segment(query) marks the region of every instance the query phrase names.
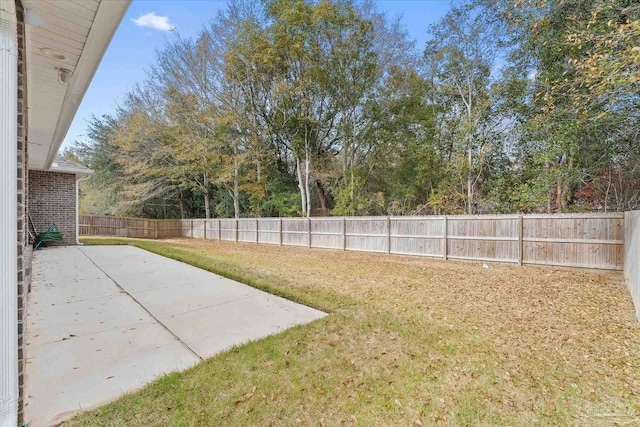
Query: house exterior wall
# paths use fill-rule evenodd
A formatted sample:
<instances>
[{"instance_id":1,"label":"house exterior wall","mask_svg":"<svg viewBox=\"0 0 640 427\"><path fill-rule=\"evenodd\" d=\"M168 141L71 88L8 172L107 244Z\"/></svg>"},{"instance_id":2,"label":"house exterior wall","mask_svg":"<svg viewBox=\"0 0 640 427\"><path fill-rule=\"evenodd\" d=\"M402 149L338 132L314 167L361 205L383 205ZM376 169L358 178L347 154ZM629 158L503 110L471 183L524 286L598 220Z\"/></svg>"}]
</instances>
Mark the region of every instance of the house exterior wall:
<instances>
[{"instance_id":1,"label":"house exterior wall","mask_svg":"<svg viewBox=\"0 0 640 427\"><path fill-rule=\"evenodd\" d=\"M63 234L65 245L76 245L76 181L75 174L56 172L30 170L29 175L29 188L28 201L31 218L37 232L45 231L50 225L55 224Z\"/></svg>"},{"instance_id":2,"label":"house exterior wall","mask_svg":"<svg viewBox=\"0 0 640 427\"><path fill-rule=\"evenodd\" d=\"M31 277L31 250L28 239L28 196L27 140L27 104L25 37L24 10L20 1L16 0L18 64L17 87L17 183L17 289L18 300L17 304L18 312L18 383L19 389L18 412L18 426L24 425L24 392L26 357L27 298L30 287Z\"/></svg>"}]
</instances>

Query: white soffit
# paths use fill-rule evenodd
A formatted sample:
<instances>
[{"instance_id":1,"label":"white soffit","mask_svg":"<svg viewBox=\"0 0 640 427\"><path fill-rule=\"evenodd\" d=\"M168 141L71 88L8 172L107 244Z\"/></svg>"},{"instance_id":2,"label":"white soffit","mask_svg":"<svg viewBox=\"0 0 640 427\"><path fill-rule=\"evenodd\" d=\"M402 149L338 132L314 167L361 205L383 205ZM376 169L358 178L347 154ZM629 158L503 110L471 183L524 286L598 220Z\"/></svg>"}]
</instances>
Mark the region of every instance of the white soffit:
<instances>
[{"instance_id":1,"label":"white soffit","mask_svg":"<svg viewBox=\"0 0 640 427\"><path fill-rule=\"evenodd\" d=\"M29 168L43 170L49 169L65 136L83 97L108 46L110 41L132 0L21 0L26 11L35 11L45 22L34 25L26 25L27 63L28 131L28 152ZM69 70L72 74L66 83L61 84L59 77L59 68Z\"/></svg>"}]
</instances>

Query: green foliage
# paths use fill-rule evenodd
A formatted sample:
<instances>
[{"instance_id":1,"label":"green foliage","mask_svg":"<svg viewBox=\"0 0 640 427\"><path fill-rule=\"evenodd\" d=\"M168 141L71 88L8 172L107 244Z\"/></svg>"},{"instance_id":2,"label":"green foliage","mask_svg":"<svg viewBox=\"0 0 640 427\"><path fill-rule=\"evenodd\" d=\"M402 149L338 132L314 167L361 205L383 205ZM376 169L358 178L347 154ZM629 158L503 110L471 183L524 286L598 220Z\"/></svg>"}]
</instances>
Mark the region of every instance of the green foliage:
<instances>
[{"instance_id":1,"label":"green foliage","mask_svg":"<svg viewBox=\"0 0 640 427\"><path fill-rule=\"evenodd\" d=\"M640 9L630 0L470 0L456 3L441 20L427 29L431 36L423 51L417 53L405 31L368 2L353 0L267 0L259 2L234 1L191 40L176 35L159 52L146 80L131 91L118 114L91 120L86 139L65 153L97 171L82 188L81 209L86 212L158 217L340 215L493 213L633 209L640 206L640 146L637 142L640 92Z\"/></svg>"},{"instance_id":2,"label":"green foliage","mask_svg":"<svg viewBox=\"0 0 640 427\"><path fill-rule=\"evenodd\" d=\"M117 129L119 118L106 115L100 118L93 116L90 120L86 131L87 135L86 140L76 141L72 147L62 154L69 160L82 163L95 171L86 182L81 183L80 192L80 212L107 215L112 215L118 212L118 207L122 185L119 178L121 174L120 168L115 160L117 148L110 144Z\"/></svg>"},{"instance_id":3,"label":"green foliage","mask_svg":"<svg viewBox=\"0 0 640 427\"><path fill-rule=\"evenodd\" d=\"M332 213L339 216L352 216L381 215L385 214L385 200L382 193L369 193L365 191L366 186L363 177L356 177L351 181L335 190L335 204Z\"/></svg>"},{"instance_id":4,"label":"green foliage","mask_svg":"<svg viewBox=\"0 0 640 427\"><path fill-rule=\"evenodd\" d=\"M277 177L268 183L267 198L262 202L260 216L273 217L281 216L286 217L301 216L300 205L300 196L295 189L295 185L282 179Z\"/></svg>"}]
</instances>

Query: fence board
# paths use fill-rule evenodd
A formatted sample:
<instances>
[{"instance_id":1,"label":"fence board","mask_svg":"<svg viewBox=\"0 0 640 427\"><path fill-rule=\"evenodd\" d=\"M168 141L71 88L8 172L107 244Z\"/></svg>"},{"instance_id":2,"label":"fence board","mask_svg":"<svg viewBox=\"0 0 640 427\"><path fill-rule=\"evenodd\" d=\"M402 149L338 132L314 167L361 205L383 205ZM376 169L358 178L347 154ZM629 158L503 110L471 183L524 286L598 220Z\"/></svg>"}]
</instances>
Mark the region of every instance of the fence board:
<instances>
[{"instance_id":1,"label":"fence board","mask_svg":"<svg viewBox=\"0 0 640 427\"><path fill-rule=\"evenodd\" d=\"M448 217L447 248L448 258L461 259L494 260L504 262L518 262L518 245L519 217L511 215L503 216L480 216Z\"/></svg>"},{"instance_id":2,"label":"fence board","mask_svg":"<svg viewBox=\"0 0 640 427\"><path fill-rule=\"evenodd\" d=\"M204 222L204 226L205 238L208 240L218 240L219 234L218 228L219 224L218 219L205 219Z\"/></svg>"},{"instance_id":3,"label":"fence board","mask_svg":"<svg viewBox=\"0 0 640 427\"><path fill-rule=\"evenodd\" d=\"M220 219L220 236L221 240L226 241L236 241L236 219Z\"/></svg>"},{"instance_id":4,"label":"fence board","mask_svg":"<svg viewBox=\"0 0 640 427\"><path fill-rule=\"evenodd\" d=\"M387 252L388 236L388 225L386 217L347 217L345 233L346 239L346 250L369 252Z\"/></svg>"},{"instance_id":5,"label":"fence board","mask_svg":"<svg viewBox=\"0 0 640 427\"><path fill-rule=\"evenodd\" d=\"M309 223L308 219L296 218L282 218L282 244L292 246L301 246L308 247L309 243L309 231L308 227Z\"/></svg>"},{"instance_id":6,"label":"fence board","mask_svg":"<svg viewBox=\"0 0 640 427\"><path fill-rule=\"evenodd\" d=\"M625 234L624 239L625 247L624 276L635 306L637 319L640 320L640 211L625 212L625 218L624 222Z\"/></svg>"},{"instance_id":7,"label":"fence board","mask_svg":"<svg viewBox=\"0 0 640 427\"><path fill-rule=\"evenodd\" d=\"M343 234L344 230L343 223L343 218L311 218L311 247L315 248L336 249L342 249L343 245Z\"/></svg>"},{"instance_id":8,"label":"fence board","mask_svg":"<svg viewBox=\"0 0 640 427\"><path fill-rule=\"evenodd\" d=\"M441 257L443 252L444 217L392 217L390 220L391 229L390 234L390 253L397 254L432 256Z\"/></svg>"},{"instance_id":9,"label":"fence board","mask_svg":"<svg viewBox=\"0 0 640 427\"><path fill-rule=\"evenodd\" d=\"M190 237L202 239L206 238L205 237L205 220L203 219L193 219L192 222L192 226L191 230Z\"/></svg>"},{"instance_id":10,"label":"fence board","mask_svg":"<svg viewBox=\"0 0 640 427\"><path fill-rule=\"evenodd\" d=\"M243 242L251 242L255 243L257 240L257 224L256 219L248 218L243 218L238 220L238 241Z\"/></svg>"},{"instance_id":11,"label":"fence board","mask_svg":"<svg viewBox=\"0 0 640 427\"><path fill-rule=\"evenodd\" d=\"M629 230L625 231L625 224L636 219L625 219L624 214L500 215L399 217L373 217L271 218L156 220L83 215L79 216L80 236L111 236L153 238L186 237L319 248L439 257L458 259L610 269L621 270L625 264L625 243L629 238Z\"/></svg>"},{"instance_id":12,"label":"fence board","mask_svg":"<svg viewBox=\"0 0 640 427\"><path fill-rule=\"evenodd\" d=\"M181 236L181 225L179 220L156 220L157 228L157 238L173 238Z\"/></svg>"},{"instance_id":13,"label":"fence board","mask_svg":"<svg viewBox=\"0 0 640 427\"><path fill-rule=\"evenodd\" d=\"M270 244L274 244L278 245L280 242L280 218L260 218L258 221L258 231L259 229L258 241L259 243Z\"/></svg>"},{"instance_id":14,"label":"fence board","mask_svg":"<svg viewBox=\"0 0 640 427\"><path fill-rule=\"evenodd\" d=\"M598 216L590 215L565 215L558 217L548 216L523 216L523 263L611 269L622 269L624 262L624 217L609 215Z\"/></svg>"}]
</instances>

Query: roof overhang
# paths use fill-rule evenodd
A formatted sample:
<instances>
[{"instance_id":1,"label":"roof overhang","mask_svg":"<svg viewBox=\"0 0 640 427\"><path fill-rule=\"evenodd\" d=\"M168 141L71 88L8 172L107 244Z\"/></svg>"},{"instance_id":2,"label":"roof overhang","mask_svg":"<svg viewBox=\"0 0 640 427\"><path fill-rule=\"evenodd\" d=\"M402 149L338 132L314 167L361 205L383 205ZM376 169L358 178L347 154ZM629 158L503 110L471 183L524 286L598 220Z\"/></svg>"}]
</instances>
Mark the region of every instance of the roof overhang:
<instances>
[{"instance_id":1,"label":"roof overhang","mask_svg":"<svg viewBox=\"0 0 640 427\"><path fill-rule=\"evenodd\" d=\"M27 120L28 128L28 157L30 169L48 170L51 166L88 87L113 36L129 5L132 0L87 0L80 2L69 0L58 0L54 2L34 0L22 0L25 11L37 17L35 24L31 25L27 22L26 46L27 52L27 95L29 111ZM69 70L66 79L61 80L60 69Z\"/></svg>"},{"instance_id":2,"label":"roof overhang","mask_svg":"<svg viewBox=\"0 0 640 427\"><path fill-rule=\"evenodd\" d=\"M94 172L93 170L86 167L77 163L69 161L64 158L60 156L56 156L50 167L47 171L55 172L73 174L77 177L75 178L78 179L92 175Z\"/></svg>"}]
</instances>

